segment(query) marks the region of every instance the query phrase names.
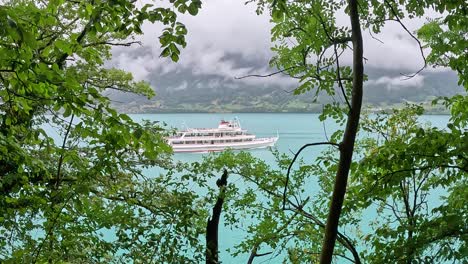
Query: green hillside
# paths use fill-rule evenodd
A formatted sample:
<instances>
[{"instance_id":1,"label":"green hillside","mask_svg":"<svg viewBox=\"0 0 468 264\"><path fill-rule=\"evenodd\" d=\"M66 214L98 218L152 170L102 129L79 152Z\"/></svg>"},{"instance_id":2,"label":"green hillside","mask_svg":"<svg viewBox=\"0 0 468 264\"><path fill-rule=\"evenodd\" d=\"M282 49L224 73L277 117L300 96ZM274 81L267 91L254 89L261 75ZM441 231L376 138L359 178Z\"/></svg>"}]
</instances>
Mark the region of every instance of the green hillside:
<instances>
[{"instance_id":1,"label":"green hillside","mask_svg":"<svg viewBox=\"0 0 468 264\"><path fill-rule=\"evenodd\" d=\"M142 97L114 92L111 96L115 105L121 112L136 113L182 112L320 112L323 104L334 100L340 102L344 102L339 93L332 97L319 95L315 103L312 92L300 95L294 95L290 92L294 86L287 87L265 83L258 85L247 85L233 78L229 80L223 80L216 76L197 76L188 71L184 73L171 73L158 77L157 81L151 81L157 95L150 100ZM404 80L401 71L367 68L366 72L369 80L365 85L364 101L369 109L385 109L397 106L407 102L424 102L427 109L433 113L441 113L442 108L434 108L428 102L439 96L450 96L464 91L457 85L456 76L453 72L445 71L436 72L432 71L426 71L422 73L413 80ZM212 83L218 83L213 87ZM185 78L180 78L181 74Z\"/></svg>"}]
</instances>

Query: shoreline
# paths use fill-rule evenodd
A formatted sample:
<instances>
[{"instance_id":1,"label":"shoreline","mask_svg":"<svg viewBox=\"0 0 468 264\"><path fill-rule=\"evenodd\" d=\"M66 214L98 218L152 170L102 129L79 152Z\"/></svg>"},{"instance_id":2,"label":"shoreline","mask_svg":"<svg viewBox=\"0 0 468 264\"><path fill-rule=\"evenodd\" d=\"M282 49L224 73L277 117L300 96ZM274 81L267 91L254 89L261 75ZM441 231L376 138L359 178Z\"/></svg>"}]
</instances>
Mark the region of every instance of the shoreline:
<instances>
[{"instance_id":1,"label":"shoreline","mask_svg":"<svg viewBox=\"0 0 468 264\"><path fill-rule=\"evenodd\" d=\"M118 112L120 113L130 115L141 115L162 114L320 114L322 113L316 112L137 112L133 113L125 112ZM425 113L422 115L431 116L450 116L450 114L448 113ZM371 113L375 113L377 112L373 112Z\"/></svg>"}]
</instances>

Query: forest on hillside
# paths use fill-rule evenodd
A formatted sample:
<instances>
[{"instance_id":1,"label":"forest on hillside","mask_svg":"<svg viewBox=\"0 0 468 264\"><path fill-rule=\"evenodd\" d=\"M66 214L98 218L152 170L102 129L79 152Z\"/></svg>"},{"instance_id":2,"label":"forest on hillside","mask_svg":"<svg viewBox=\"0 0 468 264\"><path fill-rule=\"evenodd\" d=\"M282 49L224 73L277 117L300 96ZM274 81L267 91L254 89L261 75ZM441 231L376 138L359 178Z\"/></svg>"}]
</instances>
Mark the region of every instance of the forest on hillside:
<instances>
[{"instance_id":1,"label":"forest on hillside","mask_svg":"<svg viewBox=\"0 0 468 264\"><path fill-rule=\"evenodd\" d=\"M135 79L133 74L111 65L114 49L138 46L146 24L160 28L155 43L161 50L158 59L179 63L191 29L183 23L188 18L196 20L212 2L197 0L145 1L109 0L8 0L0 2L0 263L226 263L227 254L236 263L466 263L468 259L468 102L467 9L465 1L405 0L338 0L252 0L247 3L257 15L267 15L271 26L269 38L272 54L267 67L273 71L269 76L281 75L295 81L290 93L292 107L279 88L261 85L262 89L205 89L169 89L170 85L159 85L160 99L153 100L155 93L150 79ZM156 102L156 106L137 110L154 112L158 109L193 110L195 104L208 111L224 111L227 103L235 110L262 107L276 111L307 108L311 102L320 105L320 121L333 122L338 129L320 141L310 142L304 137L300 148L281 153L275 148L269 149L276 160L273 165L247 151L226 150L201 156L200 160L183 162L176 157L169 139L176 133L157 121L137 120L115 108L119 100L128 100L126 108ZM423 64L414 72L378 72L366 67L367 34L375 38L385 34L384 27L394 23L407 35L407 39L396 38L394 44L410 39ZM447 123L439 127L420 122L425 108L410 101L424 102L449 114ZM425 80L419 91L386 86L390 79L401 75L409 80ZM370 115L364 113L366 103L378 106L400 103L399 107ZM236 232L234 246L226 248L219 239L230 234ZM417 19L425 21L416 31L409 30L406 23ZM320 154L313 158L304 157L305 149L316 149Z\"/></svg>"},{"instance_id":2,"label":"forest on hillside","mask_svg":"<svg viewBox=\"0 0 468 264\"><path fill-rule=\"evenodd\" d=\"M109 96L114 101L113 105L120 111L128 113L205 112L305 112L321 113L324 104L337 100L344 101L337 92L337 99L321 91L316 97L309 94L295 95L289 87L280 84L276 85L256 85L240 83L233 76L231 80L224 80L211 76L204 76L200 77L192 76L190 72L183 72L175 74L168 74L161 76L154 83L150 82L157 95L151 99L136 95L117 91L109 91ZM401 84L405 84L405 78L400 71L378 69L366 66L366 74L371 81L365 83L364 101L366 108L373 109L388 110L401 107L405 102L419 103L423 104L428 113L449 113L445 108L431 105L432 100L438 97L450 97L460 93L464 93L464 89L458 85L458 79L455 72L447 70L440 72L426 71L420 75L424 77L420 86L400 86L391 84L392 79L401 80ZM184 79L177 79L177 74L182 74ZM182 85L185 89L174 89ZM215 81L217 86L210 85Z\"/></svg>"}]
</instances>

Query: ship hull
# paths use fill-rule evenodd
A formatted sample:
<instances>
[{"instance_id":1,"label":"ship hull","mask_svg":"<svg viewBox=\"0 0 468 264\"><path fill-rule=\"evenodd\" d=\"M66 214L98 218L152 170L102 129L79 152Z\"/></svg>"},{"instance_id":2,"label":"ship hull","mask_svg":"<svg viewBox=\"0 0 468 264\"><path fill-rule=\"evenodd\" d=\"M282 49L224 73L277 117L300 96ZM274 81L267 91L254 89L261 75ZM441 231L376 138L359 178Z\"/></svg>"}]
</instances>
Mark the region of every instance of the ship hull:
<instances>
[{"instance_id":1,"label":"ship hull","mask_svg":"<svg viewBox=\"0 0 468 264\"><path fill-rule=\"evenodd\" d=\"M173 151L176 153L195 153L218 152L223 151L228 149L237 150L257 149L270 147L274 146L278 139L278 137L272 137L270 138L258 138L254 140L250 141L241 142L221 143L211 144L205 143L207 144L182 144L172 145Z\"/></svg>"}]
</instances>

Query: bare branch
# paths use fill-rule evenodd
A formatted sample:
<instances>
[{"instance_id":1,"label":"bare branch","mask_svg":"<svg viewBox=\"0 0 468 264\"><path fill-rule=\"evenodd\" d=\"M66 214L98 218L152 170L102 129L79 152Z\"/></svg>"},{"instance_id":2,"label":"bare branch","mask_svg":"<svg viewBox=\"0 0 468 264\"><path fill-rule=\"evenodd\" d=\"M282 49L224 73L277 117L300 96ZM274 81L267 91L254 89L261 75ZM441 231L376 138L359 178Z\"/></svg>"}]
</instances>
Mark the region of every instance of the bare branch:
<instances>
[{"instance_id":1,"label":"bare branch","mask_svg":"<svg viewBox=\"0 0 468 264\"><path fill-rule=\"evenodd\" d=\"M260 257L268 255L273 253L273 251L265 252L267 253L257 253L257 247L254 247L252 250L251 254L247 262L247 264L252 264L255 257Z\"/></svg>"},{"instance_id":2,"label":"bare branch","mask_svg":"<svg viewBox=\"0 0 468 264\"><path fill-rule=\"evenodd\" d=\"M357 264L360 264L361 262L359 255L355 247L349 238L345 235L339 231L337 231L337 239L340 244L341 244L350 251L354 258L354 262L350 259L347 260L349 260ZM303 209L305 205L308 201L309 197L304 201L304 203L300 205L297 205L293 203L288 199L288 203L295 208L290 210L298 211L302 216L303 216L310 220L317 225L322 228L325 228L325 223L324 223L319 219L315 216L307 212Z\"/></svg>"},{"instance_id":3,"label":"bare branch","mask_svg":"<svg viewBox=\"0 0 468 264\"><path fill-rule=\"evenodd\" d=\"M373 39L381 43L382 44L383 44L385 43L381 40L375 37L372 33L371 29L369 28L368 30L371 37Z\"/></svg>"},{"instance_id":4,"label":"bare branch","mask_svg":"<svg viewBox=\"0 0 468 264\"><path fill-rule=\"evenodd\" d=\"M269 74L263 75L255 74L242 76L240 77L233 77L236 79L242 79L252 77L259 77L263 78L266 77L270 77L274 75L279 74L284 72L298 67L299 66L291 66L293 67L286 68Z\"/></svg>"},{"instance_id":5,"label":"bare branch","mask_svg":"<svg viewBox=\"0 0 468 264\"><path fill-rule=\"evenodd\" d=\"M386 0L383 0L390 9L396 20L395 21L399 23L402 27L417 43L419 47L421 55L424 61L424 65L416 72L412 74L405 74L401 73L402 75L407 77L405 80L411 79L417 75L423 70L427 67L427 61L425 56L424 53L422 45L419 39L411 32L408 29L405 25L400 19L396 11L390 3Z\"/></svg>"},{"instance_id":6,"label":"bare branch","mask_svg":"<svg viewBox=\"0 0 468 264\"><path fill-rule=\"evenodd\" d=\"M70 130L71 130L74 118L74 114L72 114L65 134L64 137L61 149L61 152L58 164L57 174L56 176L57 180L55 184L55 188L57 189L60 183L61 174L61 170L64 158L65 151L65 147L68 137Z\"/></svg>"},{"instance_id":7,"label":"bare branch","mask_svg":"<svg viewBox=\"0 0 468 264\"><path fill-rule=\"evenodd\" d=\"M258 256L261 257L259 256L264 256L274 253L272 252L268 252L264 253L259 253L255 255Z\"/></svg>"},{"instance_id":8,"label":"bare branch","mask_svg":"<svg viewBox=\"0 0 468 264\"><path fill-rule=\"evenodd\" d=\"M325 120L323 120L322 123L324 134L327 141L330 141L327 133L325 122ZM322 105L322 113L324 109L324 108Z\"/></svg>"},{"instance_id":9,"label":"bare branch","mask_svg":"<svg viewBox=\"0 0 468 264\"><path fill-rule=\"evenodd\" d=\"M331 40L333 45L344 44L345 44L352 41L352 38L350 37L336 37Z\"/></svg>"},{"instance_id":10,"label":"bare branch","mask_svg":"<svg viewBox=\"0 0 468 264\"><path fill-rule=\"evenodd\" d=\"M92 46L104 45L117 46L124 46L128 47L134 44L142 45L141 41L134 41L122 43L117 43L105 41L102 41L98 42L88 43L81 46L84 48Z\"/></svg>"},{"instance_id":11,"label":"bare branch","mask_svg":"<svg viewBox=\"0 0 468 264\"><path fill-rule=\"evenodd\" d=\"M303 145L296 153L288 168L287 173L285 185L283 193L283 211L285 208L286 198L286 194L289 181L290 173L291 170L294 163L298 157L301 152L308 147L312 146L323 145L330 145L335 146L339 148L340 146L339 144L332 142L318 142L316 143L311 143Z\"/></svg>"},{"instance_id":12,"label":"bare branch","mask_svg":"<svg viewBox=\"0 0 468 264\"><path fill-rule=\"evenodd\" d=\"M352 110L351 105L348 99L342 82L340 69L339 58L336 45L334 45L334 52L336 57L337 75L338 83L344 97L350 111Z\"/></svg>"}]
</instances>

